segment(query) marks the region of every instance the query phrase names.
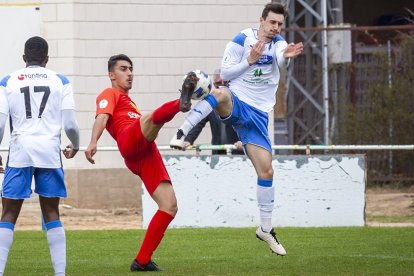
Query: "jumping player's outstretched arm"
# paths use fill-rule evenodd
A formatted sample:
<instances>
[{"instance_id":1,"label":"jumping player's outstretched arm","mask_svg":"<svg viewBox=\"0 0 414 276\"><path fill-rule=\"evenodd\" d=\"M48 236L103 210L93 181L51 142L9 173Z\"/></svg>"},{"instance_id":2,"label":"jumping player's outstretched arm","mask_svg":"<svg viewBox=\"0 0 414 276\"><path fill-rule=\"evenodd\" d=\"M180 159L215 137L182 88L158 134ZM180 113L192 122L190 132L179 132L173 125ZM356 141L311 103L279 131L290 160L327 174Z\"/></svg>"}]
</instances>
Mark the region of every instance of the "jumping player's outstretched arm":
<instances>
[{"instance_id":1,"label":"jumping player's outstretched arm","mask_svg":"<svg viewBox=\"0 0 414 276\"><path fill-rule=\"evenodd\" d=\"M86 150L85 151L85 156L88 161L93 164L95 164L95 160L92 158L95 154L97 151L97 143L103 132L110 116L109 114L104 113L102 114L98 114L96 117L92 130L91 138L90 143Z\"/></svg>"},{"instance_id":2,"label":"jumping player's outstretched arm","mask_svg":"<svg viewBox=\"0 0 414 276\"><path fill-rule=\"evenodd\" d=\"M295 44L293 43L288 44L284 51L283 56L285 59L292 58L293 58L299 55L303 52L303 43L301 42Z\"/></svg>"},{"instance_id":3,"label":"jumping player's outstretched arm","mask_svg":"<svg viewBox=\"0 0 414 276\"><path fill-rule=\"evenodd\" d=\"M292 43L287 44L284 40L276 43L276 54L278 65L278 67L282 69L286 69L289 65L292 58L294 58L299 55L303 52L303 46L302 42L296 43L298 44Z\"/></svg>"}]
</instances>

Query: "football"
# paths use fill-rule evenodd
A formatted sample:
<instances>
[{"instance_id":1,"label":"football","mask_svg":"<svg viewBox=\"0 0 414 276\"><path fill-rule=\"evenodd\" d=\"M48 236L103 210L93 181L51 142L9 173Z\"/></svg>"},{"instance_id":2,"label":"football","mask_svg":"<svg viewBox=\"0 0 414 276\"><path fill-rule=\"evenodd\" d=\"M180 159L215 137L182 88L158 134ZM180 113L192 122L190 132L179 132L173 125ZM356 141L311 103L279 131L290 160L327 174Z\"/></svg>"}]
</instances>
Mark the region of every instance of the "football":
<instances>
[{"instance_id":1,"label":"football","mask_svg":"<svg viewBox=\"0 0 414 276\"><path fill-rule=\"evenodd\" d=\"M191 72L194 72L199 80L198 81L192 97L193 100L201 100L207 96L210 93L212 85L212 81L209 75L202 71L197 69L198 70L194 70Z\"/></svg>"}]
</instances>

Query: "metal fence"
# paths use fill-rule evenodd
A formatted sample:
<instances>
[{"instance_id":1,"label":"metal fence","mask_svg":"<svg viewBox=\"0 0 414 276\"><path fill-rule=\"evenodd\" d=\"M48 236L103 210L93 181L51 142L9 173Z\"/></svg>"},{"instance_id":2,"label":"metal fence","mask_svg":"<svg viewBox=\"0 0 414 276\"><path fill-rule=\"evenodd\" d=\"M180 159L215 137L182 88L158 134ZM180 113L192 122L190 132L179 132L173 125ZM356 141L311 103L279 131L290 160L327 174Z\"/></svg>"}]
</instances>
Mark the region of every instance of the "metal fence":
<instances>
[{"instance_id":1,"label":"metal fence","mask_svg":"<svg viewBox=\"0 0 414 276\"><path fill-rule=\"evenodd\" d=\"M305 42L305 54L295 60L291 73L297 84L288 84L287 113L289 144L324 144L324 122L322 83L322 64L320 52L317 47L323 31L328 31L329 64L329 141L333 144L360 144L371 145L392 144L397 145L413 143L409 137L414 137L414 129L410 114L414 114L414 105L407 102L414 102L414 39L414 25L360 27L346 26L337 26L333 28L307 28L287 30L298 34L296 38L300 41L300 32L307 32L307 37L313 37ZM409 151L388 151L376 150L367 153L369 178L374 181L389 182L410 181L414 183L414 153ZM362 151L353 150L356 154Z\"/></svg>"}]
</instances>

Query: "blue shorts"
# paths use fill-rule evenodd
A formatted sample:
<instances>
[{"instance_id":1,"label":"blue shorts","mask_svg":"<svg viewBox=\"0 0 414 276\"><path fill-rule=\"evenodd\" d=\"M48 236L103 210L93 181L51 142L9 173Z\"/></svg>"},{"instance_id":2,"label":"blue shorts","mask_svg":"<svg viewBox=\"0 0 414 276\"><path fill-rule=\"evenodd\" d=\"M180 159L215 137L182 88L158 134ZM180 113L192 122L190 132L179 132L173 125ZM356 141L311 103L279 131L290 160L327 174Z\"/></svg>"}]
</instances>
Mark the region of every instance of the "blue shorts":
<instances>
[{"instance_id":1,"label":"blue shorts","mask_svg":"<svg viewBox=\"0 0 414 276\"><path fill-rule=\"evenodd\" d=\"M222 121L227 124L232 125L236 132L244 147L247 144L252 144L267 149L272 155L272 149L268 131L268 114L242 101L232 92L231 92L233 104L233 108L232 112L230 116L226 118L222 118Z\"/></svg>"},{"instance_id":2,"label":"blue shorts","mask_svg":"<svg viewBox=\"0 0 414 276\"><path fill-rule=\"evenodd\" d=\"M52 168L54 169L44 168L26 167L22 168L6 167L3 183L2 192L2 197L12 199L21 199L30 198L32 191L31 189L32 177L35 181L35 192L41 196L46 197L59 197L66 198L67 196L66 188L64 182L64 173L62 168Z\"/></svg>"}]
</instances>

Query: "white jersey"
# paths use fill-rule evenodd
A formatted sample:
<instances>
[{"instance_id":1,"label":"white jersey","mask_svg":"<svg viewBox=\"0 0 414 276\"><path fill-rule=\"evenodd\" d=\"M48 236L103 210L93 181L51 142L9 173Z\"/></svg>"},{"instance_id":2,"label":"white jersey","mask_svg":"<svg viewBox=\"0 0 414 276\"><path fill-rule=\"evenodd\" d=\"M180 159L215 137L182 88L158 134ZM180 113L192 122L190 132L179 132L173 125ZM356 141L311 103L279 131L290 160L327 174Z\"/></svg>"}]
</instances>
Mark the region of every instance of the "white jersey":
<instances>
[{"instance_id":1,"label":"white jersey","mask_svg":"<svg viewBox=\"0 0 414 276\"><path fill-rule=\"evenodd\" d=\"M229 87L231 91L235 93L240 100L266 113L272 110L276 102L276 92L280 77L279 67L285 67L285 60L283 56L284 51L287 46L286 41L279 35L274 38L271 42L267 43L260 59L254 64L249 66L247 59L250 53L252 46L258 42L257 29L250 28L242 31L230 42L227 45L224 54L221 67L221 76L224 80L229 81Z\"/></svg>"},{"instance_id":2,"label":"white jersey","mask_svg":"<svg viewBox=\"0 0 414 276\"><path fill-rule=\"evenodd\" d=\"M8 165L10 167L19 167L58 168L62 167L60 149L60 140L62 125L62 118L61 111L67 109L75 109L72 87L66 77L46 68L37 66L31 66L12 73L1 80L0 85L0 112L10 116L10 124L11 134Z\"/></svg>"}]
</instances>

